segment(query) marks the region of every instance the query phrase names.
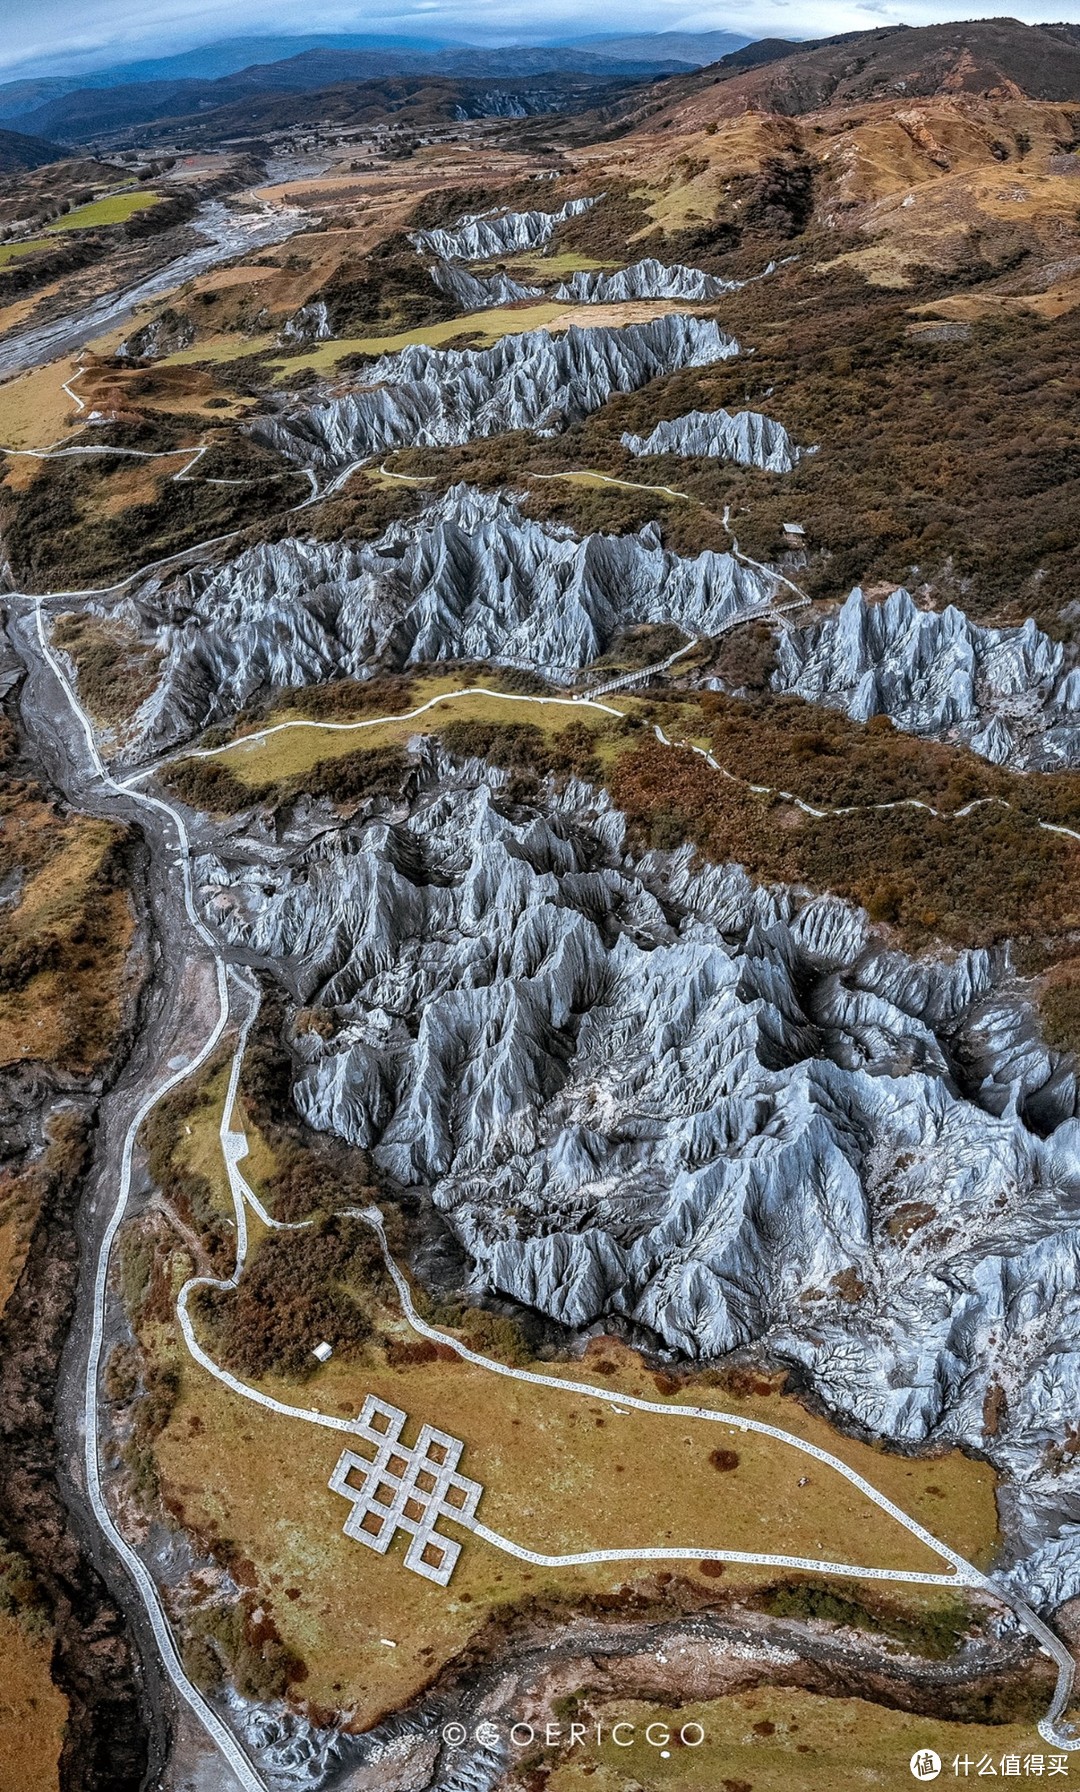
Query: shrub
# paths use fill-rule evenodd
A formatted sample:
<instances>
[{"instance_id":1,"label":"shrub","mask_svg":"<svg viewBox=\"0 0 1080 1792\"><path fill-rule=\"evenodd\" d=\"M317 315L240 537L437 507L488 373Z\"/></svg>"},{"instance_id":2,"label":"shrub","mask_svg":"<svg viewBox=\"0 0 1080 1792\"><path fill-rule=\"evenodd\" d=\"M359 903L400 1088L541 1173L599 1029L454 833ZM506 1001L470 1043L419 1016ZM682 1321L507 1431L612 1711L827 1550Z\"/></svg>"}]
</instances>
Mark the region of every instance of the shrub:
<instances>
[{"instance_id":1,"label":"shrub","mask_svg":"<svg viewBox=\"0 0 1080 1792\"><path fill-rule=\"evenodd\" d=\"M311 1352L324 1339L339 1351L355 1351L371 1336L373 1327L362 1297L383 1269L376 1239L363 1222L330 1216L309 1230L288 1236L269 1234L254 1252L236 1291L204 1290L201 1299L201 1315L215 1333L216 1350L227 1365L240 1375L258 1377L273 1373L297 1377L311 1373L317 1365Z\"/></svg>"}]
</instances>

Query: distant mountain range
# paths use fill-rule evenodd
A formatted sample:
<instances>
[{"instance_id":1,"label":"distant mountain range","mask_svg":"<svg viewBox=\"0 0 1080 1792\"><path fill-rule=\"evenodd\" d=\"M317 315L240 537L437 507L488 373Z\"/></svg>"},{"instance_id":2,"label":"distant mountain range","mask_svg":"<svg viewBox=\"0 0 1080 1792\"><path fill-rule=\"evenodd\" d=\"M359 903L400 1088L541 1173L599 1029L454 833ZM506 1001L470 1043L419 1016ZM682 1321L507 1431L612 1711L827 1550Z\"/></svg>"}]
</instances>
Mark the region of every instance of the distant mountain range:
<instances>
[{"instance_id":1,"label":"distant mountain range","mask_svg":"<svg viewBox=\"0 0 1080 1792\"><path fill-rule=\"evenodd\" d=\"M744 35L729 32L687 33L670 32L628 37L591 37L548 46L514 45L493 48L404 37L353 34L235 39L171 56L101 68L84 75L36 76L0 84L0 122L20 121L20 128L76 141L162 118L233 105L255 91L265 94L312 91L349 80L368 81L389 76L426 76L480 79L562 74L625 78L689 72L749 42Z\"/></svg>"},{"instance_id":2,"label":"distant mountain range","mask_svg":"<svg viewBox=\"0 0 1080 1792\"><path fill-rule=\"evenodd\" d=\"M754 109L793 116L838 104L881 98L967 93L1063 102L1080 99L1080 25L1027 25L1007 18L924 27L893 26L806 42L770 38L753 42L725 32L596 37L550 46L413 48L408 40L346 38L312 45L281 59L253 62L212 77L180 72L310 39L243 39L170 58L96 72L95 84L68 86L69 76L0 85L0 120L16 120L22 137L44 139L42 151L54 156L57 144L80 145L115 136L205 144L318 121L352 125L386 120L421 129L426 122L466 117L580 113L610 134L644 121L696 123L704 105L712 116ZM129 79L152 70L155 79Z\"/></svg>"},{"instance_id":3,"label":"distant mountain range","mask_svg":"<svg viewBox=\"0 0 1080 1792\"><path fill-rule=\"evenodd\" d=\"M591 51L608 59L640 61L654 59L665 59L682 63L689 67L703 67L753 41L745 34L730 31L690 32L669 31L628 36L596 35L565 40L565 47Z\"/></svg>"},{"instance_id":4,"label":"distant mountain range","mask_svg":"<svg viewBox=\"0 0 1080 1792\"><path fill-rule=\"evenodd\" d=\"M686 71L690 65L672 59L634 60L624 55L607 57L583 49L525 47L484 50L471 47L444 50L434 53L389 49L359 51L318 48L270 64L255 64L213 80L188 78L133 82L42 93L40 84L11 84L17 91L0 88L0 118L17 121L23 131L76 143L161 120L219 111L259 96L301 94L343 84L401 77L507 81L551 75L582 75L597 80L623 80Z\"/></svg>"}]
</instances>

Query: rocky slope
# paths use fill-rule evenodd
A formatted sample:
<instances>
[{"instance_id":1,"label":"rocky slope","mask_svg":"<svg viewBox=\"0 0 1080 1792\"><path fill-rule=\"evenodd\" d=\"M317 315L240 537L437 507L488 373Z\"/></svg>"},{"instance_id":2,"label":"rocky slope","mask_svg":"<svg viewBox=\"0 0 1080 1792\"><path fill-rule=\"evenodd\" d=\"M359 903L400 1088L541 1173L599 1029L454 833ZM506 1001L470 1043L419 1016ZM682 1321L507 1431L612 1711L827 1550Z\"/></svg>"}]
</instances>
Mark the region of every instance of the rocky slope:
<instances>
[{"instance_id":1,"label":"rocky slope","mask_svg":"<svg viewBox=\"0 0 1080 1792\"><path fill-rule=\"evenodd\" d=\"M524 299L541 297L544 289L519 282L504 273L482 276L474 275L466 269L449 262L439 261L430 270L432 280L438 289L452 297L463 312L471 312L486 308L514 303Z\"/></svg>"},{"instance_id":2,"label":"rocky slope","mask_svg":"<svg viewBox=\"0 0 1080 1792\"><path fill-rule=\"evenodd\" d=\"M773 687L839 708L859 722L884 712L906 731L962 741L990 761L1031 770L1080 765L1080 669L1065 670L1063 646L1042 633L1030 618L1021 628L984 629L951 605L941 613L919 610L906 590L897 590L881 605L871 605L856 588L836 615L803 629L786 629L779 637Z\"/></svg>"},{"instance_id":3,"label":"rocky slope","mask_svg":"<svg viewBox=\"0 0 1080 1792\"><path fill-rule=\"evenodd\" d=\"M1076 1078L1039 1044L1030 1013L1011 989L1007 962L976 951L946 964L913 961L876 941L862 912L837 899L753 886L740 867L694 866L688 853L630 859L620 816L596 792L575 783L524 808L502 795L506 777L473 763L455 769L426 747L407 808L319 834L289 858L205 860L199 871L206 911L230 940L277 969L301 1005L324 1010L324 1025L298 1035L297 1105L311 1123L367 1148L398 1183L426 1188L471 1257L474 1288L511 1296L579 1329L622 1318L682 1357L706 1358L754 1343L806 1366L816 1391L840 1412L895 1440L957 1439L986 1448L1014 1475L1012 1535L1028 1546L1080 1510L1080 1472L1059 1443L1073 1425L1080 1388L1080 1130ZM1057 1543L1025 1572L1076 1590L1080 1550Z\"/></svg>"},{"instance_id":4,"label":"rocky slope","mask_svg":"<svg viewBox=\"0 0 1080 1792\"><path fill-rule=\"evenodd\" d=\"M423 230L411 234L409 240L419 253L432 255L444 260L482 261L496 257L535 250L546 246L560 224L587 211L597 203L597 196L568 200L558 211L491 212L465 215L450 229Z\"/></svg>"},{"instance_id":5,"label":"rocky slope","mask_svg":"<svg viewBox=\"0 0 1080 1792\"><path fill-rule=\"evenodd\" d=\"M738 289L744 283L711 275L701 270L680 264L666 266L651 257L614 272L578 270L555 290L554 298L579 303L605 303L635 300L655 300L708 301Z\"/></svg>"},{"instance_id":6,"label":"rocky slope","mask_svg":"<svg viewBox=\"0 0 1080 1792\"><path fill-rule=\"evenodd\" d=\"M550 677L568 679L603 652L614 634L633 623L675 622L688 634L715 634L731 617L767 604L776 589L771 578L712 550L686 559L664 549L654 524L634 536L575 535L525 517L511 495L456 487L410 525L395 523L374 544L324 543L294 539L253 548L217 569L199 569L164 584L154 579L137 591L122 613L164 652L160 683L138 718L140 744L167 745L237 710L259 689L322 681L340 674L363 678L376 664L398 667L420 660L479 659L543 670Z\"/></svg>"},{"instance_id":7,"label":"rocky slope","mask_svg":"<svg viewBox=\"0 0 1080 1792\"><path fill-rule=\"evenodd\" d=\"M635 455L669 454L720 458L778 473L791 473L803 455L814 451L798 447L781 424L757 412L730 413L720 408L712 412L694 411L658 424L647 437L630 434L622 434L621 443Z\"/></svg>"},{"instance_id":8,"label":"rocky slope","mask_svg":"<svg viewBox=\"0 0 1080 1792\"><path fill-rule=\"evenodd\" d=\"M263 418L251 426L253 435L302 465L330 470L406 445L446 446L521 428L549 436L601 406L613 393L634 391L655 378L682 368L708 365L738 354L740 346L712 320L672 314L620 329L572 327L558 337L543 330L506 336L486 350L438 350L418 343L371 363L361 389L313 406Z\"/></svg>"},{"instance_id":9,"label":"rocky slope","mask_svg":"<svg viewBox=\"0 0 1080 1792\"><path fill-rule=\"evenodd\" d=\"M312 342L330 340L334 336L325 300L315 300L302 307L284 323L281 333L281 338L284 344L305 345Z\"/></svg>"}]
</instances>

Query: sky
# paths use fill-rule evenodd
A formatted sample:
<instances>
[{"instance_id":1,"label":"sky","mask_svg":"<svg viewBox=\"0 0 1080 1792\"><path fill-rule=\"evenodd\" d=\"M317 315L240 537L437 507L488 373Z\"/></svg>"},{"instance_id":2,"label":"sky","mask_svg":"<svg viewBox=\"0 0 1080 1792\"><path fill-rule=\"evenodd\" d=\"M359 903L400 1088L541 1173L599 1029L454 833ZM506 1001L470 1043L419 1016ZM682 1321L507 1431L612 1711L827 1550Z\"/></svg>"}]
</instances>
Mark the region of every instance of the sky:
<instances>
[{"instance_id":1,"label":"sky","mask_svg":"<svg viewBox=\"0 0 1080 1792\"><path fill-rule=\"evenodd\" d=\"M728 0L728 4L687 6L686 0L653 0L629 13L624 0L478 0L370 0L362 8L343 0L310 0L301 11L292 0L158 0L149 8L143 0L5 0L0 69L6 79L33 73L69 74L93 67L178 51L238 35L305 31L384 32L475 43L540 42L577 35L675 30L729 30L756 37L807 38L895 23L926 24L957 17L1002 16L1003 4L942 0ZM1030 23L1080 16L1075 0L1030 0L1009 13Z\"/></svg>"}]
</instances>

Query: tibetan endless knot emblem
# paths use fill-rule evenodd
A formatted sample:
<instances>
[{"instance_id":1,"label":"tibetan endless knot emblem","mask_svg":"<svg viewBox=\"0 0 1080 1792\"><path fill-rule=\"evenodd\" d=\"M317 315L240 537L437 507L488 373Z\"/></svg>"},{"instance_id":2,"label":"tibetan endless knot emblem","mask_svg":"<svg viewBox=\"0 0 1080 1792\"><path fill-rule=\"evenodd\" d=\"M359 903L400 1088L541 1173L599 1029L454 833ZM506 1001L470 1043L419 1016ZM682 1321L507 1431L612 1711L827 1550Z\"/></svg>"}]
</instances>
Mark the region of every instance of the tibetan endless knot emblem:
<instances>
[{"instance_id":1,"label":"tibetan endless knot emblem","mask_svg":"<svg viewBox=\"0 0 1080 1792\"><path fill-rule=\"evenodd\" d=\"M483 1485L455 1473L464 1447L462 1441L424 1424L413 1447L400 1442L407 1419L406 1412L369 1395L356 1422L362 1445L344 1450L329 1480L329 1487L354 1503L343 1528L346 1535L383 1555L399 1529L412 1536L404 1559L406 1568L443 1586L449 1582L462 1546L436 1529L439 1518L451 1518L471 1529ZM370 1453L358 1453L367 1444Z\"/></svg>"}]
</instances>

